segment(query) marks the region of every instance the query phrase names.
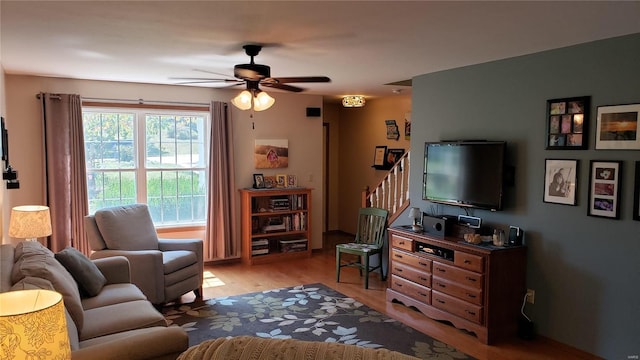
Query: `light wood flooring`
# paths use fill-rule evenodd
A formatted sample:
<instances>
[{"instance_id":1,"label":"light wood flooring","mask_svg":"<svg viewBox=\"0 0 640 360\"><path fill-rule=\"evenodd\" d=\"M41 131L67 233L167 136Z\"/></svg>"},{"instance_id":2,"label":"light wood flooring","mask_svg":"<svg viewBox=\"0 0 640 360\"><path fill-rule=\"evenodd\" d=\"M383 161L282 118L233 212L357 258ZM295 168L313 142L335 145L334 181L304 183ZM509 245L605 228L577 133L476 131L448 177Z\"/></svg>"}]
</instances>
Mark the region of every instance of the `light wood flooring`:
<instances>
[{"instance_id":1,"label":"light wood flooring","mask_svg":"<svg viewBox=\"0 0 640 360\"><path fill-rule=\"evenodd\" d=\"M335 274L335 242L343 242L343 236L335 235L325 238L325 250L314 251L312 257L288 262L249 266L238 263L205 265L204 295L205 299L294 286L302 284L321 283L357 300L370 307L400 321L436 339L451 345L463 352L480 360L545 359L561 359L566 360L598 358L552 340L539 336L534 340L525 340L517 338L490 346L482 344L474 337L447 324L432 320L418 312L399 304L386 302L385 293L387 283L380 280L378 273L370 275L369 289L365 290L357 269L342 268L340 283L336 283ZM182 297L181 302L192 302L194 297L192 292Z\"/></svg>"}]
</instances>

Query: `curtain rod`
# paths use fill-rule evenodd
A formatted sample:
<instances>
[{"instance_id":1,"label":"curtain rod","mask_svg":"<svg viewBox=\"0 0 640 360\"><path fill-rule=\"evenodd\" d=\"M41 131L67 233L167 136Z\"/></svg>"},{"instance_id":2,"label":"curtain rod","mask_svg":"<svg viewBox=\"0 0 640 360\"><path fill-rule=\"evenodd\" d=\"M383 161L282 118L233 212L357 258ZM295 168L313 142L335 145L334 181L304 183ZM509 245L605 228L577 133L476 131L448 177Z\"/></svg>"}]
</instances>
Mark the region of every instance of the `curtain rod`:
<instances>
[{"instance_id":1,"label":"curtain rod","mask_svg":"<svg viewBox=\"0 0 640 360\"><path fill-rule=\"evenodd\" d=\"M202 106L210 106L210 104L208 103L185 102L169 101L134 99L118 99L102 98L98 98L82 97L82 100L85 101L114 102L124 102L140 104L140 105L147 104L162 104L179 105Z\"/></svg>"}]
</instances>

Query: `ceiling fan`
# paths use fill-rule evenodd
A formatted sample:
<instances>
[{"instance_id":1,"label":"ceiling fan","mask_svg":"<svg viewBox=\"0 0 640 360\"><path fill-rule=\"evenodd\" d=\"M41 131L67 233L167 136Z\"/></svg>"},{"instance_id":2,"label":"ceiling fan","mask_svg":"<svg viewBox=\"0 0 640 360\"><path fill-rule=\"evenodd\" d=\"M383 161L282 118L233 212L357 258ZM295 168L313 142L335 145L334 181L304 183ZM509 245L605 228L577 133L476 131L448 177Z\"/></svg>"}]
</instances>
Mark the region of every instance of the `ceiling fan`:
<instances>
[{"instance_id":1,"label":"ceiling fan","mask_svg":"<svg viewBox=\"0 0 640 360\"><path fill-rule=\"evenodd\" d=\"M294 92L301 92L306 89L300 87L289 85L291 83L316 83L331 82L330 78L323 76L283 77L271 77L270 66L255 63L254 58L262 49L262 45L254 44L248 44L243 46L244 51L250 58L250 63L246 64L238 64L234 66L234 77L237 79L225 78L180 78L180 80L187 80L178 84L215 83L225 83L234 86L246 84L246 89L231 101L232 103L240 109L247 110L252 107L257 111L265 110L274 104L275 100L259 89L259 85L266 87Z\"/></svg>"},{"instance_id":2,"label":"ceiling fan","mask_svg":"<svg viewBox=\"0 0 640 360\"><path fill-rule=\"evenodd\" d=\"M254 44L248 44L243 46L244 51L250 58L250 63L246 64L238 64L234 66L234 77L237 79L225 78L198 78L194 77L180 78L173 79L187 80L178 84L213 83L227 83L231 86L236 86L245 83L256 83L268 87L295 92L301 92L306 90L297 86L285 85L291 83L318 83L331 82L330 78L323 76L282 77L271 77L270 66L262 64L255 63L254 58L262 49L262 45ZM197 70L201 71L208 72L203 70Z\"/></svg>"}]
</instances>

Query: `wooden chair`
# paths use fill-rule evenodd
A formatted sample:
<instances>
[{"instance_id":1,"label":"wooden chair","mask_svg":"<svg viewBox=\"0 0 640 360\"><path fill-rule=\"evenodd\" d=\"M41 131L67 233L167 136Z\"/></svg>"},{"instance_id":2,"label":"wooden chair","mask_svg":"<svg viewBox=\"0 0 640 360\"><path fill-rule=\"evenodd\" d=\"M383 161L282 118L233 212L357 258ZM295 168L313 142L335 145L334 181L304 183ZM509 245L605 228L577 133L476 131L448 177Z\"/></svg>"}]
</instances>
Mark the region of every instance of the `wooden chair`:
<instances>
[{"instance_id":1,"label":"wooden chair","mask_svg":"<svg viewBox=\"0 0 640 360\"><path fill-rule=\"evenodd\" d=\"M380 268L381 279L384 281L386 277L382 264L382 256L384 237L386 229L386 224L389 211L378 208L368 207L359 209L357 231L354 242L345 244L338 244L336 247L336 281L339 282L341 267L357 267L360 271L361 277L364 269L365 277L365 289L368 289L369 273ZM358 260L342 264L341 257L342 253L352 254L358 256ZM375 266L370 266L370 257L377 254L379 255L379 263Z\"/></svg>"}]
</instances>

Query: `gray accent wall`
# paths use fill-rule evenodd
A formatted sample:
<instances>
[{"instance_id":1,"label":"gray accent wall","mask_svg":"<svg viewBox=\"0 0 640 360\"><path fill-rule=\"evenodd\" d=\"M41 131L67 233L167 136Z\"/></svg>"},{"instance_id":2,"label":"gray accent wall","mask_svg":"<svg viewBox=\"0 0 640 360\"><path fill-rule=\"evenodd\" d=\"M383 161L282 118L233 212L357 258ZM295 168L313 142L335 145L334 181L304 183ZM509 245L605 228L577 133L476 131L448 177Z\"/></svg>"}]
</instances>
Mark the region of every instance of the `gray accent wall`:
<instances>
[{"instance_id":1,"label":"gray accent wall","mask_svg":"<svg viewBox=\"0 0 640 360\"><path fill-rule=\"evenodd\" d=\"M640 222L632 219L635 161L640 160L640 150L595 150L596 106L635 103L640 103L640 33L560 49L419 76L413 79L411 148L412 152L410 196L412 206L420 206L426 213L447 214L465 214L460 208L430 203L421 199L424 142L448 139L483 139L508 141L507 162L515 167L515 184L505 190L505 208L498 212L479 210L470 211L471 215L481 217L485 223L506 228L511 224L525 229L525 242L528 247L527 287L535 290L535 305L527 304L525 312L534 322L538 334L608 359L625 359L640 354ZM588 150L545 150L547 99L591 96L591 105ZM620 220L587 216L590 160L623 160ZM545 159L578 159L577 206L543 203Z\"/></svg>"}]
</instances>

